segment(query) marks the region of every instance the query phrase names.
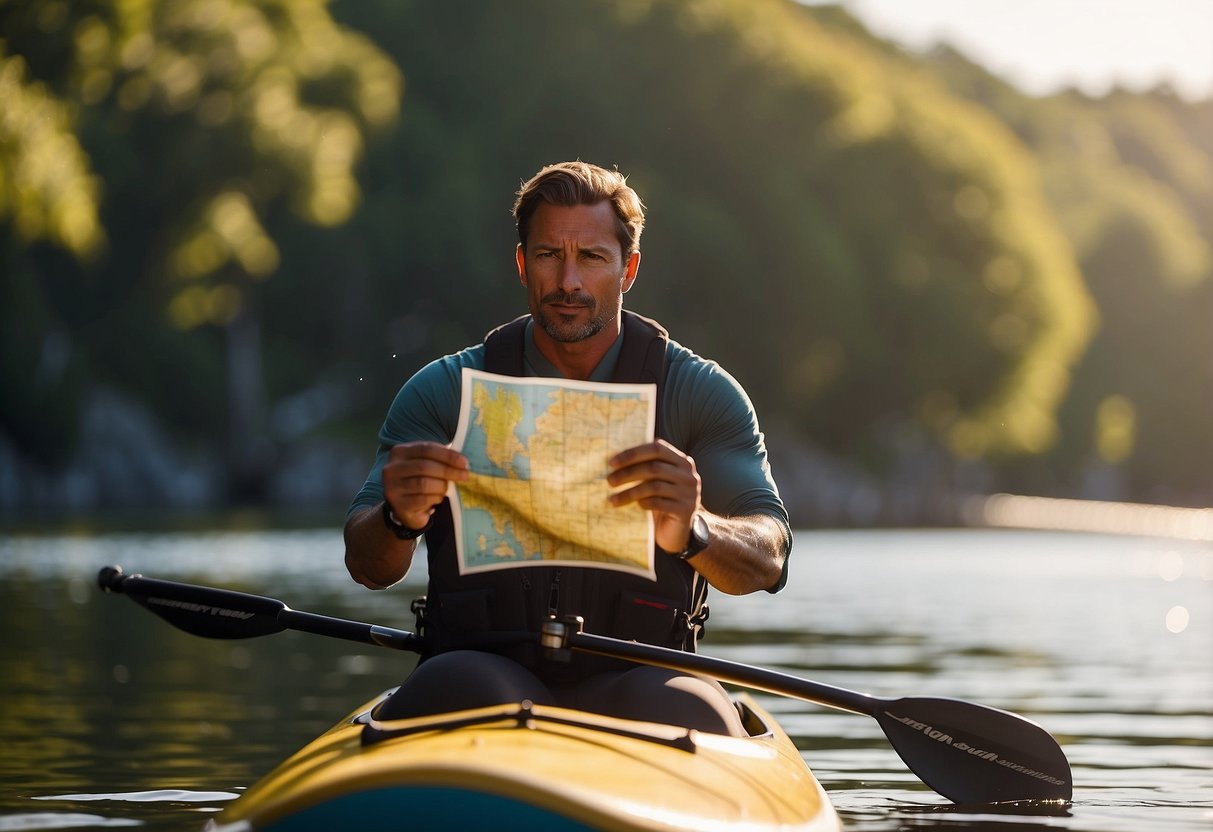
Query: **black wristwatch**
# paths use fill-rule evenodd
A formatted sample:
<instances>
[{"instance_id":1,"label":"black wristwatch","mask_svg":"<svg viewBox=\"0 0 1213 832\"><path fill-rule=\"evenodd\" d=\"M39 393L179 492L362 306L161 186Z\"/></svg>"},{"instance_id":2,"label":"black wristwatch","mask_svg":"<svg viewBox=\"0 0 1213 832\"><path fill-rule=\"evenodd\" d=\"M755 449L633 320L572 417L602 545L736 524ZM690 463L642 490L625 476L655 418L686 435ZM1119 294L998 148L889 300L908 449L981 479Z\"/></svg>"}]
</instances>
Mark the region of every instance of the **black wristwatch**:
<instances>
[{"instance_id":1,"label":"black wristwatch","mask_svg":"<svg viewBox=\"0 0 1213 832\"><path fill-rule=\"evenodd\" d=\"M680 552L672 553L674 557L683 560L688 560L697 555L709 546L711 542L710 529L702 513L696 512L693 516L688 539L685 548Z\"/></svg>"},{"instance_id":2,"label":"black wristwatch","mask_svg":"<svg viewBox=\"0 0 1213 832\"><path fill-rule=\"evenodd\" d=\"M423 535L431 527L433 520L433 514L422 529L411 529L399 520L392 511L386 499L383 503L382 514L385 525L401 540L413 540Z\"/></svg>"}]
</instances>

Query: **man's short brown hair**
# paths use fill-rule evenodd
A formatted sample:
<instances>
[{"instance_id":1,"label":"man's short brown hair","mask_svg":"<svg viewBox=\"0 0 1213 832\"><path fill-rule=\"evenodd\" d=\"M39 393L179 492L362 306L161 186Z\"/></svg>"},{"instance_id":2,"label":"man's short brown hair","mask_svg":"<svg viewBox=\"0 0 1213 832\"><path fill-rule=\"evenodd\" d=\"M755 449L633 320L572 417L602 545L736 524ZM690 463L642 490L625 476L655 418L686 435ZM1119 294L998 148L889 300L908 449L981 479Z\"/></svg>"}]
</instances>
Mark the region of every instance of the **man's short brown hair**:
<instances>
[{"instance_id":1,"label":"man's short brown hair","mask_svg":"<svg viewBox=\"0 0 1213 832\"><path fill-rule=\"evenodd\" d=\"M571 161L545 166L520 188L513 209L520 243L525 251L531 219L540 202L569 207L581 205L593 205L609 200L616 216L616 229L622 252L625 257L639 250L639 243L644 224L644 206L636 193L626 182L626 177L619 172L581 161Z\"/></svg>"}]
</instances>

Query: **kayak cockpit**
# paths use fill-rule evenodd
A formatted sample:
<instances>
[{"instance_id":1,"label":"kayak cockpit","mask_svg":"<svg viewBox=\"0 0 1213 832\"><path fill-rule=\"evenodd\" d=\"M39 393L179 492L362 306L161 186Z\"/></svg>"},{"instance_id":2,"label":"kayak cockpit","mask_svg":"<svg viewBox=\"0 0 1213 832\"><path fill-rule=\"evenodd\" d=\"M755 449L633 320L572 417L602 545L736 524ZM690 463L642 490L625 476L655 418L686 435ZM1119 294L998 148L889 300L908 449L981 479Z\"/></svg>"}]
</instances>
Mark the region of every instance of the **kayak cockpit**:
<instances>
[{"instance_id":1,"label":"kayak cockpit","mask_svg":"<svg viewBox=\"0 0 1213 832\"><path fill-rule=\"evenodd\" d=\"M749 737L739 737L525 702L402 720L375 720L374 713L380 698L359 710L291 757L225 810L210 828L214 832L274 831L326 828L390 829L435 827L449 829L498 827L567 830L604 829L634 830L727 829L837 830L837 820L822 790L791 741L747 695L737 700Z\"/></svg>"},{"instance_id":2,"label":"kayak cockpit","mask_svg":"<svg viewBox=\"0 0 1213 832\"><path fill-rule=\"evenodd\" d=\"M598 731L662 744L687 751L694 751L693 730L669 725L646 723L602 717L589 713L535 705L527 699L515 706L504 706L506 709L490 709L392 721L380 721L369 715L362 730L361 741L364 746L433 731L448 731L477 726L512 724L517 728L534 729L541 723L572 725L591 728Z\"/></svg>"}]
</instances>

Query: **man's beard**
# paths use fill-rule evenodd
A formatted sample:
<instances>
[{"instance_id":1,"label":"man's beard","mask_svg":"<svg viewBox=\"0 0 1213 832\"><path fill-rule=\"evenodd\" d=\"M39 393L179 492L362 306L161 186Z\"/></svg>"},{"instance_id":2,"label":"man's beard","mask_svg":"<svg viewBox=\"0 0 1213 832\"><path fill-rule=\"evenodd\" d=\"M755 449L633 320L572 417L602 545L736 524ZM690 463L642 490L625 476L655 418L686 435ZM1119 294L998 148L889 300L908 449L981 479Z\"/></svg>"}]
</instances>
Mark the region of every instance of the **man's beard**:
<instances>
[{"instance_id":1,"label":"man's beard","mask_svg":"<svg viewBox=\"0 0 1213 832\"><path fill-rule=\"evenodd\" d=\"M599 333L615 316L618 310L599 309L596 300L589 294L575 292L568 294L557 291L544 296L541 301L537 321L550 338L558 342L573 343L585 340ZM552 302L584 305L591 317L583 323L563 321L557 313L548 313L547 304Z\"/></svg>"}]
</instances>

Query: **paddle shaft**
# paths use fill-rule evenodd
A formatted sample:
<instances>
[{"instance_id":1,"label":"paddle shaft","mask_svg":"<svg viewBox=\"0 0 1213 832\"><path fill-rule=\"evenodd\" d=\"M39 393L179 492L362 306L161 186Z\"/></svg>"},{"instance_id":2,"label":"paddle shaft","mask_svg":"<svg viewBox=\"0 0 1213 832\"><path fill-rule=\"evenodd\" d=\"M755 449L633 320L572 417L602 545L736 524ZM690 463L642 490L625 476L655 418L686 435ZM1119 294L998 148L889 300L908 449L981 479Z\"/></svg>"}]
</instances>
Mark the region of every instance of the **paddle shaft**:
<instances>
[{"instance_id":1,"label":"paddle shaft","mask_svg":"<svg viewBox=\"0 0 1213 832\"><path fill-rule=\"evenodd\" d=\"M412 632L300 611L287 608L278 614L277 618L284 628L321 635L331 635L353 641L407 651L416 652L420 649L420 638Z\"/></svg>"},{"instance_id":2,"label":"paddle shaft","mask_svg":"<svg viewBox=\"0 0 1213 832\"><path fill-rule=\"evenodd\" d=\"M276 599L228 590L125 574L115 567L105 567L98 576L99 585L107 591L130 595L159 615L172 614L171 622L201 636L242 637L241 622L246 622L249 636L285 630L293 630L419 653L423 646L420 637L410 632L293 609ZM853 713L872 716L882 701L872 696L770 670L708 656L586 633L558 622L550 622L544 626L544 636L561 638L559 647L687 672L702 673L723 681L773 693L792 696ZM188 626L181 618L189 616Z\"/></svg>"},{"instance_id":3,"label":"paddle shaft","mask_svg":"<svg viewBox=\"0 0 1213 832\"><path fill-rule=\"evenodd\" d=\"M582 632L570 632L566 635L568 647L577 651L617 658L622 658L684 672L699 673L727 682L766 692L795 697L830 707L872 717L885 700L865 694L797 677L784 673L718 658Z\"/></svg>"}]
</instances>

